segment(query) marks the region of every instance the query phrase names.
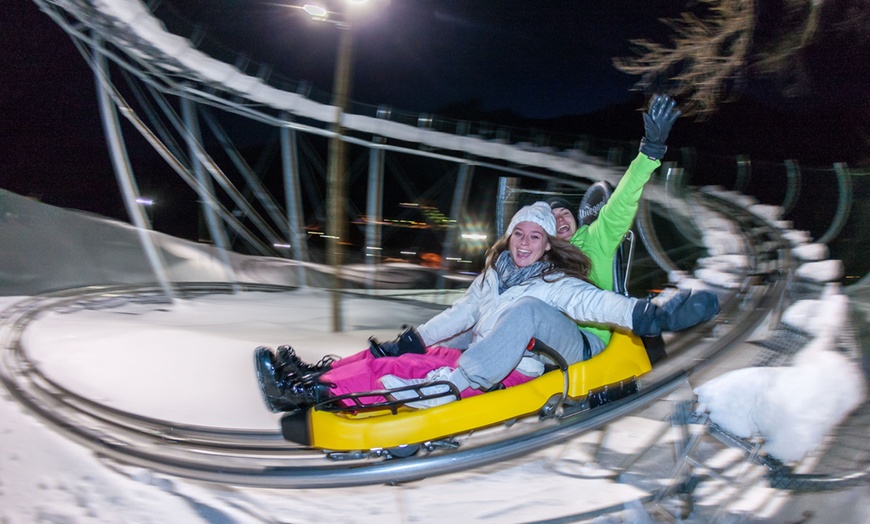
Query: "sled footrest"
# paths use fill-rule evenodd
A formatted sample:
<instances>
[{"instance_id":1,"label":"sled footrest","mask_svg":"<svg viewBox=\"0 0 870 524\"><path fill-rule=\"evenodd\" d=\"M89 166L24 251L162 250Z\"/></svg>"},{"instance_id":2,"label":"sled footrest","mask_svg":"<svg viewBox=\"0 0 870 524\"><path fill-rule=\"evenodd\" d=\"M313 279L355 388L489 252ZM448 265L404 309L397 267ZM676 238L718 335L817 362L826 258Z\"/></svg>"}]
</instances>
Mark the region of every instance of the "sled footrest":
<instances>
[{"instance_id":1,"label":"sled footrest","mask_svg":"<svg viewBox=\"0 0 870 524\"><path fill-rule=\"evenodd\" d=\"M450 396L456 400L460 400L460 392L455 385L447 381L434 381L398 388L367 391L368 392L350 393L333 397L314 406L317 410L336 413L356 413L363 411L381 410L386 409L396 414L399 407L403 406L410 402ZM422 388L439 385L449 386L445 391L431 394L422 392ZM399 392L413 392L415 396L403 399L397 399L392 395ZM379 401L370 401L371 397L384 398Z\"/></svg>"}]
</instances>

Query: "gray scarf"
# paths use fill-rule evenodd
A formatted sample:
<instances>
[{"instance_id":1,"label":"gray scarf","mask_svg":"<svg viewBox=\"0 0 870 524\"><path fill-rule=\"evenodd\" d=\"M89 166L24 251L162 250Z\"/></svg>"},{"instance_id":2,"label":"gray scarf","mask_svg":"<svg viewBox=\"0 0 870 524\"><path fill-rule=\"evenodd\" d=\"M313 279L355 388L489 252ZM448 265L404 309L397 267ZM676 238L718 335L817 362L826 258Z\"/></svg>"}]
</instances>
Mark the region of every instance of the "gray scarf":
<instances>
[{"instance_id":1,"label":"gray scarf","mask_svg":"<svg viewBox=\"0 0 870 524\"><path fill-rule=\"evenodd\" d=\"M509 288L515 285L521 284L533 278L539 277L544 270L548 269L552 264L539 260L528 266L521 268L516 266L511 257L509 250L504 250L496 260L495 267L499 280L499 287L498 291L500 295Z\"/></svg>"}]
</instances>

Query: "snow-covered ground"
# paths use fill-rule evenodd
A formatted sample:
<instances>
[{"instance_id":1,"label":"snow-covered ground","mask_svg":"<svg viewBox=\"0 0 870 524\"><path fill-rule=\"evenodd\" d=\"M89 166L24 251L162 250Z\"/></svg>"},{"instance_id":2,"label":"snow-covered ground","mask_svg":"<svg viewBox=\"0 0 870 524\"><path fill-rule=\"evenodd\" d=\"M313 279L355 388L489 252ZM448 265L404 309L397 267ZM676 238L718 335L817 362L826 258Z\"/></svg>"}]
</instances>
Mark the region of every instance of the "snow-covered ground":
<instances>
[{"instance_id":1,"label":"snow-covered ground","mask_svg":"<svg viewBox=\"0 0 870 524\"><path fill-rule=\"evenodd\" d=\"M523 458L470 471L393 486L379 485L353 488L274 490L207 484L180 479L101 459L35 418L5 393L0 401L0 521L13 523L38 522L318 522L330 520L345 522L532 522L583 514L602 508L623 507L618 522L643 522L651 518L639 504L650 494L637 486L606 480L590 455L602 439L600 452L628 455L645 446L645 440L662 422L634 416L608 427L606 439L598 431ZM228 428L275 429L279 418L262 406L250 359L254 346L291 343L305 359L315 360L326 354L346 355L365 347L367 336L392 337L402 323L420 323L441 308L423 303L391 301L360 296L343 300L347 331L331 333L331 296L322 290L302 289L277 293L248 292L235 295L208 295L180 301L173 306L129 303L115 308L73 310L46 314L29 327L23 340L30 356L48 376L74 392L119 409L164 420ZM788 500L763 488L743 503L752 510L753 499L765 500L773 514ZM790 318L802 322L814 304L795 306ZM15 297L0 298L0 311L17 302ZM730 417L744 413L739 405ZM830 329L831 317L821 317Z\"/></svg>"},{"instance_id":2,"label":"snow-covered ground","mask_svg":"<svg viewBox=\"0 0 870 524\"><path fill-rule=\"evenodd\" d=\"M505 464L401 485L317 490L273 490L204 485L105 462L67 439L26 412L5 393L0 404L0 521L14 523L45 522L372 522L523 522L548 519L638 500L647 493L632 486L599 479L582 479L559 473L559 465L587 460L582 440ZM159 419L220 427L277 429L278 417L265 409L256 386L251 357L254 346L292 343L304 358L315 360L327 353L345 355L365 347L367 336L393 337L402 323L419 323L436 313L438 308L366 298L345 299L348 330L338 334L330 333L330 298L324 291L301 290L287 293L251 293L205 296L180 302L169 311L158 305L128 305L117 308L49 314L28 328L24 342L32 358L47 375L73 391L110 406ZM631 452L632 438L616 439L613 445ZM16 298L2 298L0 308L8 307Z\"/></svg>"}]
</instances>

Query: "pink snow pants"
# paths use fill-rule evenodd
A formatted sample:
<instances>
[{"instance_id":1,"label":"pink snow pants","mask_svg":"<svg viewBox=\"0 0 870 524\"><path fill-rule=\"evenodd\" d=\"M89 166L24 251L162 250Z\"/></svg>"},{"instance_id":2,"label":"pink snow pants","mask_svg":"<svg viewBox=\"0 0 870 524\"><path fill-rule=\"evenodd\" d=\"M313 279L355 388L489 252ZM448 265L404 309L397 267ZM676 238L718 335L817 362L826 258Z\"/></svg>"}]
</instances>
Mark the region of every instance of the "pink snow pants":
<instances>
[{"instance_id":1,"label":"pink snow pants","mask_svg":"<svg viewBox=\"0 0 870 524\"><path fill-rule=\"evenodd\" d=\"M401 378L424 378L431 371L445 366L454 369L462 352L456 349L439 346L428 347L425 354L404 354L397 357L388 357L374 358L369 350L367 349L335 362L330 370L321 377L321 381L333 384L330 392L334 395L339 395L384 389L379 379L385 375L394 375ZM501 381L507 387L518 385L533 379L515 370ZM461 392L462 398L480 395L482 391L469 388ZM381 402L386 399L381 396L370 396L359 399L364 403ZM353 406L352 402L345 400L344 405Z\"/></svg>"}]
</instances>

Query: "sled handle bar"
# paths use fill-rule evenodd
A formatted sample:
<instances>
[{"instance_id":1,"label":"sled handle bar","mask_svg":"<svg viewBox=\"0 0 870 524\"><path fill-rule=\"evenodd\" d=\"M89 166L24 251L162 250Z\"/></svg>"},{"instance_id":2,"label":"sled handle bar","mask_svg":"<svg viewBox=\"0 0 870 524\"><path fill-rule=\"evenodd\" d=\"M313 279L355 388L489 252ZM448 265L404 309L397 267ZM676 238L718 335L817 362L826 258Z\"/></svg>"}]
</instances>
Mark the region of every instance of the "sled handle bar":
<instances>
[{"instance_id":1,"label":"sled handle bar","mask_svg":"<svg viewBox=\"0 0 870 524\"><path fill-rule=\"evenodd\" d=\"M553 410L554 414L558 412L568 395L569 387L569 383L568 364L564 357L551 347L539 340L532 338L527 346L527 350L535 353L539 353L548 357L554 361L562 372L563 380L563 391L559 400Z\"/></svg>"}]
</instances>

